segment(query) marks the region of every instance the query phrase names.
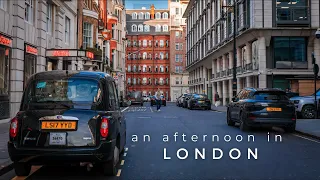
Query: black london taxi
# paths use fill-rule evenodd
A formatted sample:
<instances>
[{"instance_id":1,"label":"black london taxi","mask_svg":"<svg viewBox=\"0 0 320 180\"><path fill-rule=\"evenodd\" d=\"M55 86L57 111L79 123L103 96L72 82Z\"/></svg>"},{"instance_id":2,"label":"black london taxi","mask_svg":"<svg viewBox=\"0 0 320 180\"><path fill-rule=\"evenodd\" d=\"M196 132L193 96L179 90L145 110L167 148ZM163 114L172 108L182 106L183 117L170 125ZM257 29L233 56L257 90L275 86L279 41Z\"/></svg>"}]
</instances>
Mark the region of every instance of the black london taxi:
<instances>
[{"instance_id":1,"label":"black london taxi","mask_svg":"<svg viewBox=\"0 0 320 180\"><path fill-rule=\"evenodd\" d=\"M117 92L114 80L110 75L102 72L78 71L60 71L41 72L33 75L29 80L23 95L20 110L17 114L11 121L9 133L8 149L9 155L14 164L15 173L19 176L27 176L30 172L32 165L76 164L86 164L92 167L97 166L106 175L116 175L120 154L124 151L124 147L126 143L126 121L120 109Z\"/></svg>"},{"instance_id":2,"label":"black london taxi","mask_svg":"<svg viewBox=\"0 0 320 180\"><path fill-rule=\"evenodd\" d=\"M296 124L296 113L294 104L290 101L285 92L281 90L273 88L266 89L250 88L245 88L239 92L237 96L232 98L232 102L228 105L227 110L227 124L230 126L234 126L236 122L240 123L240 128L242 131L246 131L250 129L250 127L261 126L268 126L270 127L275 126L284 128L286 131L291 132L295 130Z\"/></svg>"}]
</instances>

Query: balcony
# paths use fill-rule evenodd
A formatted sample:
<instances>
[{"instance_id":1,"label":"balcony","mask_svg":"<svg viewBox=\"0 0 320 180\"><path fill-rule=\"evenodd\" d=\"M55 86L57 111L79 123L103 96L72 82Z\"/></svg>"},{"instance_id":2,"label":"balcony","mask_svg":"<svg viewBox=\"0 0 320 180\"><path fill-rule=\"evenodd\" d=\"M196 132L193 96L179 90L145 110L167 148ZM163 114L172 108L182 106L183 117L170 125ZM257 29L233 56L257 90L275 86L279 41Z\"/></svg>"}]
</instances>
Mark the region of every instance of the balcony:
<instances>
[{"instance_id":1,"label":"balcony","mask_svg":"<svg viewBox=\"0 0 320 180\"><path fill-rule=\"evenodd\" d=\"M247 73L249 71L250 71L254 70L253 69L252 63L247 64L245 65Z\"/></svg>"},{"instance_id":2,"label":"balcony","mask_svg":"<svg viewBox=\"0 0 320 180\"><path fill-rule=\"evenodd\" d=\"M284 7L276 7L276 23L277 27L286 27L290 26L294 27L298 26L303 27L309 26L310 22L310 8L308 7L301 6L299 7L288 7L290 8Z\"/></svg>"},{"instance_id":3,"label":"balcony","mask_svg":"<svg viewBox=\"0 0 320 180\"><path fill-rule=\"evenodd\" d=\"M225 70L221 72L221 77L225 77L226 75L226 70Z\"/></svg>"}]
</instances>

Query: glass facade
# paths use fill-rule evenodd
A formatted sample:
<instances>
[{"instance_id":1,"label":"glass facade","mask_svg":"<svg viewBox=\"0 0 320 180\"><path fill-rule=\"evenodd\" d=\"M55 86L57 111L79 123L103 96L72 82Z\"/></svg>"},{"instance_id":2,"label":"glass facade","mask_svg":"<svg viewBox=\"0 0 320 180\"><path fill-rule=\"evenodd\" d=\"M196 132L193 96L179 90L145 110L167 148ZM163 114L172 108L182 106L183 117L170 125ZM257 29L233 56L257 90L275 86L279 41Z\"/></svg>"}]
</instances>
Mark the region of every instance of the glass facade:
<instances>
[{"instance_id":1,"label":"glass facade","mask_svg":"<svg viewBox=\"0 0 320 180\"><path fill-rule=\"evenodd\" d=\"M307 39L304 37L274 37L273 40L273 50L274 64L275 68L292 69L305 69L308 67L307 60Z\"/></svg>"},{"instance_id":2,"label":"glass facade","mask_svg":"<svg viewBox=\"0 0 320 180\"><path fill-rule=\"evenodd\" d=\"M277 25L281 25L281 24L285 25L294 24L309 24L310 11L309 4L309 0L277 0L276 3L276 21Z\"/></svg>"},{"instance_id":3,"label":"glass facade","mask_svg":"<svg viewBox=\"0 0 320 180\"><path fill-rule=\"evenodd\" d=\"M10 83L9 85L10 79L9 75L10 69L9 65L10 59L10 48L8 48L0 46L0 119L2 119L9 118L10 114L9 103L9 93Z\"/></svg>"}]
</instances>

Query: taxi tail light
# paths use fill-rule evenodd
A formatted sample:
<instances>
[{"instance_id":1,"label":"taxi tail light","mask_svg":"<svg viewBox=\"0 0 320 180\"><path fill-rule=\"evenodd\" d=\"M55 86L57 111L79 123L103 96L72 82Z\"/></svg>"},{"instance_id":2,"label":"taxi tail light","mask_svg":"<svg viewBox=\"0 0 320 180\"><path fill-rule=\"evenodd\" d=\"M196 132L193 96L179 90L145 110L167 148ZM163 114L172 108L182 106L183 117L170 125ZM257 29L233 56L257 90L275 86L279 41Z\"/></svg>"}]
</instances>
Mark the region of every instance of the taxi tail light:
<instances>
[{"instance_id":1,"label":"taxi tail light","mask_svg":"<svg viewBox=\"0 0 320 180\"><path fill-rule=\"evenodd\" d=\"M102 137L106 138L108 136L109 128L109 119L105 118L102 118L100 129L100 133Z\"/></svg>"},{"instance_id":2,"label":"taxi tail light","mask_svg":"<svg viewBox=\"0 0 320 180\"><path fill-rule=\"evenodd\" d=\"M296 119L296 117L292 117L292 120L295 121Z\"/></svg>"},{"instance_id":3,"label":"taxi tail light","mask_svg":"<svg viewBox=\"0 0 320 180\"><path fill-rule=\"evenodd\" d=\"M10 131L10 136L11 138L15 138L17 136L18 130L18 119L19 118L15 117L11 120L10 124L10 128L9 133Z\"/></svg>"}]
</instances>

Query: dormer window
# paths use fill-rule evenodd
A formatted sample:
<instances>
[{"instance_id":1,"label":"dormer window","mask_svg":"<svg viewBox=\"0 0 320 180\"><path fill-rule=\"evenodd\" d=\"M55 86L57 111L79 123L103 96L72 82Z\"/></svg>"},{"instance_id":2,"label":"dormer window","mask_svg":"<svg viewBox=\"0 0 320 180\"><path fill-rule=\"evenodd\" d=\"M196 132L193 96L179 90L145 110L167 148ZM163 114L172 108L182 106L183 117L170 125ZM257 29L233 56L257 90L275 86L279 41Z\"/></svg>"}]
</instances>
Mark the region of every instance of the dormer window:
<instances>
[{"instance_id":1,"label":"dormer window","mask_svg":"<svg viewBox=\"0 0 320 180\"><path fill-rule=\"evenodd\" d=\"M137 19L137 13L135 12L133 13L132 14L132 19Z\"/></svg>"},{"instance_id":2,"label":"dormer window","mask_svg":"<svg viewBox=\"0 0 320 180\"><path fill-rule=\"evenodd\" d=\"M161 19L161 14L162 13L158 12L156 14L156 19Z\"/></svg>"}]
</instances>

